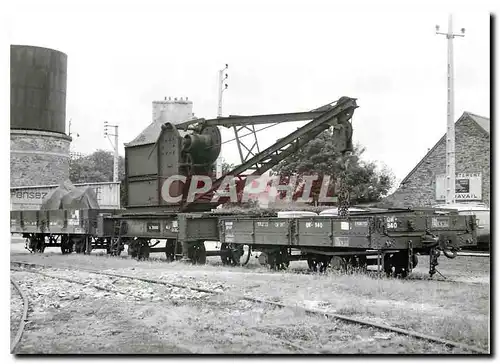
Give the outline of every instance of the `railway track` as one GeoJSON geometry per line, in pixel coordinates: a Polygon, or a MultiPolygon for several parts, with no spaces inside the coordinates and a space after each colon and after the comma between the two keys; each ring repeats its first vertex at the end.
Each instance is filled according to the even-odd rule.
{"type": "MultiPolygon", "coordinates": [[[[37,268],[67,269],[122,279],[134,280],[159,285],[173,287],[215,295],[225,295],[234,299],[247,301],[280,308],[296,310],[297,306],[292,306],[278,302],[271,301],[249,296],[226,293],[216,290],[194,287],[183,284],[163,281],[155,279],[131,276],[122,274],[105,272],[84,268],[53,266],[15,261],[11,261],[11,264],[18,267],[37,268]]],[[[482,354],[484,355],[490,353],[484,349],[418,332],[403,329],[398,327],[366,321],[335,313],[311,308],[299,307],[306,313],[312,315],[316,315],[349,323],[372,328],[381,331],[390,332],[405,336],[438,344],[444,345],[450,348],[458,348],[473,353],[482,354]]],[[[59,279],[78,284],[88,285],[88,283],[50,275],[29,269],[24,271],[56,279],[59,279]]],[[[92,285],[94,288],[106,290],[118,294],[130,294],[103,287],[92,285]]],[[[300,350],[307,350],[292,343],[288,343],[300,350]]]]}
{"type": "Polygon", "coordinates": [[[29,302],[26,294],[20,287],[16,281],[11,277],[11,283],[16,289],[21,297],[23,301],[23,309],[22,314],[16,335],[11,343],[11,353],[14,352],[22,337],[27,320],[28,309],[29,307],[29,302]]]}
{"type": "Polygon", "coordinates": [[[490,253],[488,252],[473,252],[463,251],[456,254],[459,256],[476,257],[490,257],[490,253]]]}
{"type": "MultiPolygon", "coordinates": [[[[11,267],[11,271],[34,274],[48,278],[63,281],[70,283],[92,288],[123,296],[135,298],[138,301],[148,301],[143,296],[131,294],[130,292],[89,283],[88,281],[84,281],[63,277],[29,269],[19,269],[11,267]]],[[[259,329],[254,328],[250,330],[257,332],[261,336],[265,336],[283,346],[292,348],[299,353],[303,353],[316,354],[314,351],[292,342],[275,336],[259,329]]],[[[103,275],[119,279],[123,279],[131,281],[142,281],[144,280],[128,276],[119,276],[102,273],[80,268],[77,270],[97,275],[103,275]]],[[[14,352],[15,348],[19,343],[24,329],[24,324],[19,327],[18,335],[12,345],[12,352],[14,352]]],[[[47,266],[28,263],[22,264],[19,262],[14,262],[15,265],[22,266],[27,266],[30,268],[47,268],[47,266]]],[[[194,291],[206,293],[213,295],[218,294],[215,291],[195,289],[194,291]]],[[[187,290],[191,290],[191,288],[183,287],[180,285],[172,285],[164,284],[167,286],[172,286],[187,290]]],[[[27,311],[26,309],[23,318],[23,323],[26,321],[27,311]]],[[[189,352],[185,347],[183,350],[189,352]]],[[[117,283],[115,279],[113,284],[117,283]]]]}

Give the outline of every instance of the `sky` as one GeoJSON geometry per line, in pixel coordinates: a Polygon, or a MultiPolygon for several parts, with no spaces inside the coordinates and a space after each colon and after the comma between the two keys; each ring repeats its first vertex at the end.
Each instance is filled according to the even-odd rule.
{"type": "MultiPolygon", "coordinates": [[[[447,43],[445,37],[435,35],[435,25],[446,31],[449,12],[453,12],[454,30],[466,28],[465,37],[454,40],[455,80],[455,120],[465,111],[490,117],[490,15],[486,10],[437,6],[431,8],[368,6],[361,11],[354,6],[338,10],[338,3],[313,1],[300,4],[293,1],[265,3],[194,2],[47,2],[39,3],[19,1],[11,5],[8,26],[9,43],[31,45],[56,49],[68,55],[67,103],[66,114],[73,136],[78,133],[72,144],[72,151],[87,153],[100,149],[111,150],[111,144],[103,135],[104,120],[119,125],[120,154],[124,155],[123,143],[131,141],[152,121],[152,101],[172,97],[190,97],[196,117],[213,118],[217,112],[218,70],[228,63],[228,90],[224,92],[223,114],[262,114],[307,111],[346,96],[356,98],[359,106],[353,116],[354,142],[366,147],[364,159],[389,167],[399,181],[404,178],[446,131],[447,109],[447,43]]],[[[261,150],[292,131],[299,125],[294,123],[268,129],[258,135],[261,150]]],[[[223,145],[222,156],[228,162],[239,163],[235,142],[223,145]]],[[[231,130],[223,130],[223,140],[234,138],[231,130]]]]}

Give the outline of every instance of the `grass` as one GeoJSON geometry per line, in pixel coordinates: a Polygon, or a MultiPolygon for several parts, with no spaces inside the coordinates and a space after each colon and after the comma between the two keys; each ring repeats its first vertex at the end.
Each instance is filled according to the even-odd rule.
{"type": "MultiPolygon", "coordinates": [[[[131,274],[202,287],[207,285],[218,286],[225,292],[248,295],[298,306],[316,308],[400,327],[487,349],[489,341],[489,290],[489,270],[490,262],[488,258],[459,257],[453,260],[442,257],[438,269],[454,283],[437,276],[430,280],[426,279],[428,270],[427,257],[421,257],[418,267],[409,279],[401,280],[397,279],[377,278],[363,274],[342,275],[331,273],[327,275],[293,274],[304,271],[304,262],[293,262],[290,268],[291,272],[272,272],[265,268],[227,267],[213,265],[193,266],[178,262],[168,264],[162,261],[141,262],[104,257],[68,255],[29,255],[31,261],[80,266],[95,269],[110,269],[126,274],[131,274]]],[[[352,337],[352,329],[337,329],[343,325],[334,321],[323,322],[319,317],[313,320],[300,309],[276,311],[260,307],[261,312],[239,302],[235,304],[232,298],[221,298],[209,306],[178,306],[171,312],[164,326],[158,326],[160,331],[185,325],[188,317],[191,321],[189,325],[205,330],[218,337],[213,343],[217,343],[215,350],[256,350],[257,346],[264,350],[273,350],[274,346],[258,340],[259,335],[272,335],[279,340],[292,340],[294,345],[310,347],[312,341],[321,343],[314,350],[345,353],[356,352],[402,352],[406,353],[433,352],[448,352],[438,346],[400,337],[396,337],[386,341],[352,337]],[[351,333],[351,342],[357,345],[342,344],[342,335],[335,337],[335,331],[351,333]],[[338,345],[333,348],[322,338],[329,338],[338,345]],[[228,337],[224,333],[224,327],[230,327],[228,337]],[[217,313],[213,314],[213,305],[217,306],[217,313]]],[[[149,322],[163,322],[156,313],[148,311],[143,316],[149,322]]],[[[297,347],[280,345],[280,350],[287,352],[297,352],[297,347]]],[[[197,352],[210,349],[206,346],[193,349],[197,352]]],[[[188,332],[196,340],[198,333],[188,332]]],[[[220,260],[214,257],[209,260],[213,262],[220,260]]]]}

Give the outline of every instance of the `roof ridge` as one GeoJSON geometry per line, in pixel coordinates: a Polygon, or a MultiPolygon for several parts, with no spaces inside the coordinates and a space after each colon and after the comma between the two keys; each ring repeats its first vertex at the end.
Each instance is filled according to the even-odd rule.
{"type": "Polygon", "coordinates": [[[468,111],[464,111],[464,114],[466,114],[474,116],[479,117],[490,120],[490,117],[487,117],[473,113],[468,111]]]}
{"type": "MultiPolygon", "coordinates": [[[[422,158],[408,174],[401,180],[400,184],[406,183],[414,172],[418,169],[430,154],[437,148],[439,144],[446,140],[446,132],[434,145],[433,147],[428,150],[422,158]]],[[[473,117],[480,117],[485,119],[490,120],[489,118],[483,117],[473,113],[467,112],[469,111],[464,111],[460,117],[453,123],[456,124],[465,118],[470,117],[475,124],[484,132],[489,134],[489,132],[475,120],[474,121],[473,117]]]]}

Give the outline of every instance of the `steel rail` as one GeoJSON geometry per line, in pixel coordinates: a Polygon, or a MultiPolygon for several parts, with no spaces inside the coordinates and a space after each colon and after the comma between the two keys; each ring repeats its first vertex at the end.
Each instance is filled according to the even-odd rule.
{"type": "MultiPolygon", "coordinates": [[[[9,270],[14,271],[35,274],[54,279],[60,280],[85,286],[89,286],[99,290],[107,291],[112,293],[125,295],[129,297],[134,297],[144,301],[144,298],[130,293],[108,288],[102,287],[85,282],[80,281],[52,275],[37,271],[32,270],[14,269],[12,268],[9,270]]],[[[260,334],[264,334],[268,336],[281,343],[282,345],[292,347],[295,349],[306,353],[311,351],[308,349],[294,343],[293,342],[276,337],[266,332],[259,330],[253,327],[252,330],[260,334]]],[[[132,280],[138,280],[134,277],[126,278],[121,276],[120,278],[132,280]]],[[[211,294],[216,295],[220,293],[213,291],[215,292],[210,292],[211,294]]],[[[76,269],[87,272],[87,270],[78,268],[76,269]]],[[[188,290],[191,288],[183,288],[188,290]]],[[[95,274],[101,274],[100,272],[95,274]]]]}
{"type": "MultiPolygon", "coordinates": [[[[383,331],[394,332],[403,335],[435,343],[457,348],[484,355],[490,355],[489,351],[484,350],[480,348],[457,342],[421,333],[415,331],[407,330],[396,327],[353,318],[335,313],[314,309],[310,309],[298,306],[293,306],[285,304],[247,296],[244,295],[230,294],[213,290],[189,286],[181,284],[162,281],[154,279],[139,277],[134,277],[116,273],[110,273],[84,268],[68,268],[70,269],[83,271],[112,277],[136,280],[160,285],[169,286],[217,295],[225,295],[236,299],[283,308],[295,310],[300,309],[307,313],[335,319],[353,324],[356,324],[368,327],[372,327],[383,331]]],[[[29,263],[27,265],[46,267],[51,267],[51,266],[29,263]]],[[[17,261],[11,263],[19,264],[17,261]]]]}
{"type": "Polygon", "coordinates": [[[16,289],[19,293],[23,301],[23,311],[19,326],[16,335],[11,343],[11,353],[14,353],[16,348],[21,340],[27,320],[27,318],[29,303],[28,299],[26,295],[15,280],[11,277],[10,279],[12,284],[16,289]]]}
{"type": "Polygon", "coordinates": [[[464,252],[458,252],[457,255],[458,256],[479,257],[485,257],[489,258],[490,257],[490,253],[482,253],[464,252]]]}

